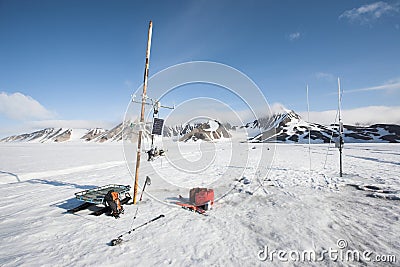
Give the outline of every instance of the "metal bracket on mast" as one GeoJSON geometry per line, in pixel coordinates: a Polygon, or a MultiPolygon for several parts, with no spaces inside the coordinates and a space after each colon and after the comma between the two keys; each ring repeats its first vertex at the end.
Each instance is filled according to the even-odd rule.
{"type": "MultiPolygon", "coordinates": [[[[146,101],[145,100],[144,105],[148,105],[153,107],[153,113],[156,114],[157,114],[160,108],[164,108],[173,110],[174,108],[175,110],[175,104],[173,107],[162,105],[161,104],[159,100],[154,99],[147,96],[143,97],[147,100],[148,98],[150,101],[151,102],[146,101]]],[[[132,98],[132,102],[135,103],[143,104],[143,102],[141,101],[136,101],[135,98],[137,96],[133,95],[132,98]]]]}

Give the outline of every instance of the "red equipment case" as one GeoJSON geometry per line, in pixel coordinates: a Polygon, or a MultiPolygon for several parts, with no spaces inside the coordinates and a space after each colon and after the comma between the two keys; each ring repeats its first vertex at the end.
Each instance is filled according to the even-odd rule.
{"type": "Polygon", "coordinates": [[[189,198],[190,202],[196,205],[197,206],[205,205],[208,202],[212,203],[210,204],[212,205],[214,201],[214,193],[213,189],[201,188],[194,188],[190,190],[190,194],[189,198]]]}

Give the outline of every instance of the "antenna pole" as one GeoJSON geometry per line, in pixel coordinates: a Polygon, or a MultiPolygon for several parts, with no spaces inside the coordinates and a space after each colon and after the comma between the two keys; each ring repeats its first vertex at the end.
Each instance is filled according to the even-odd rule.
{"type": "Polygon", "coordinates": [[[338,76],[338,106],[339,124],[339,145],[340,163],[340,177],[342,177],[342,157],[343,139],[343,124],[341,118],[341,92],[340,79],[338,76]]]}
{"type": "Polygon", "coordinates": [[[310,175],[311,177],[311,130],[310,117],[310,113],[309,96],[309,90],[308,83],[306,88],[307,94],[307,104],[308,114],[308,118],[307,118],[309,126],[308,129],[308,138],[309,144],[308,148],[309,152],[309,161],[310,175]]]}
{"type": "MultiPolygon", "coordinates": [[[[144,127],[145,108],[146,100],[146,95],[148,78],[149,64],[150,52],[152,33],[152,21],[149,22],[148,37],[146,55],[145,67],[144,76],[143,90],[141,108],[141,114],[140,121],[141,127],[144,127]]],[[[135,172],[134,195],[133,200],[133,204],[136,204],[137,195],[138,191],[138,185],[139,171],[140,163],[141,149],[141,145],[143,130],[144,129],[140,128],[139,132],[137,150],[136,168],[135,172]]]]}

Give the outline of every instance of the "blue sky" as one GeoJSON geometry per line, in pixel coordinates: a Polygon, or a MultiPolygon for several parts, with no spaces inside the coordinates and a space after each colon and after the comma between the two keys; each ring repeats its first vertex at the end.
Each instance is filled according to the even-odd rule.
{"type": "MultiPolygon", "coordinates": [[[[399,122],[400,86],[400,1],[194,1],[80,1],[68,0],[46,1],[0,0],[0,136],[37,128],[71,124],[76,126],[91,127],[95,125],[106,127],[117,123],[122,119],[131,95],[142,84],[148,23],[150,19],[154,22],[150,64],[150,76],[172,65],[189,61],[206,60],[224,63],[245,73],[259,86],[269,103],[280,103],[289,108],[301,113],[307,110],[306,95],[306,83],[310,89],[310,107],[316,117],[324,111],[336,109],[337,76],[341,78],[344,94],[342,107],[350,112],[353,120],[362,120],[373,106],[373,115],[377,113],[377,107],[391,116],[388,122],[399,122]]],[[[378,117],[370,122],[386,122],[378,117]]]]}

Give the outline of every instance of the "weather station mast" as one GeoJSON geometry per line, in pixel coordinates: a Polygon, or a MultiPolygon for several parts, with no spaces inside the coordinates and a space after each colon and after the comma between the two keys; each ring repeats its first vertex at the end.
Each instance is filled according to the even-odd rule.
{"type": "MultiPolygon", "coordinates": [[[[144,76],[143,91],[142,96],[141,107],[140,124],[144,126],[145,112],[146,96],[148,80],[149,64],[150,53],[152,33],[152,21],[150,21],[149,24],[148,32],[148,36],[146,52],[145,67],[144,76]]],[[[136,165],[135,172],[134,191],[133,204],[136,204],[138,188],[139,169],[140,165],[141,151],[141,146],[143,131],[142,126],[139,130],[137,148],[136,165]]]]}
{"type": "MultiPolygon", "coordinates": [[[[149,71],[149,65],[151,44],[152,34],[152,20],[149,23],[147,44],[144,75],[143,89],[141,101],[135,101],[133,97],[132,102],[139,103],[141,104],[141,112],[140,117],[138,139],[137,148],[136,163],[135,174],[134,189],[133,204],[137,204],[137,199],[139,183],[138,184],[139,176],[139,172],[141,156],[142,143],[143,133],[146,129],[145,128],[145,106],[150,104],[153,108],[153,120],[151,140],[151,146],[153,149],[154,141],[154,135],[162,135],[162,132],[164,120],[158,118],[158,113],[160,108],[174,109],[175,107],[164,106],[160,104],[160,100],[153,99],[147,96],[148,77],[149,71]],[[151,102],[147,102],[148,99],[151,102]]],[[[145,185],[147,184],[147,176],[145,185]]]]}

